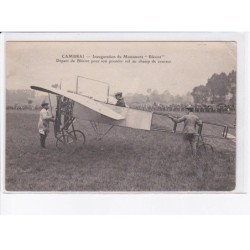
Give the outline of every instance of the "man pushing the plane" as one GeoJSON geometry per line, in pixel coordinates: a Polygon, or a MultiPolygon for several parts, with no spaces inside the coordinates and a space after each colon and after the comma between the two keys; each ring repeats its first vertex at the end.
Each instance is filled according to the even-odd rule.
{"type": "Polygon", "coordinates": [[[186,106],[187,114],[179,118],[173,117],[172,115],[168,115],[168,116],[171,120],[177,124],[178,123],[184,122],[184,127],[182,133],[183,131],[183,137],[184,141],[186,141],[190,143],[192,150],[194,156],[196,156],[197,150],[196,136],[197,138],[196,126],[200,126],[202,125],[202,121],[193,113],[194,109],[191,105],[186,106]]]}
{"type": "MultiPolygon", "coordinates": [[[[176,125],[179,123],[184,122],[184,125],[182,133],[183,133],[183,140],[191,145],[192,152],[194,156],[196,156],[197,150],[197,137],[196,126],[200,126],[202,125],[202,121],[198,118],[198,116],[193,113],[194,109],[193,106],[189,105],[186,107],[187,113],[187,114],[179,118],[177,118],[169,114],[165,115],[168,117],[175,123],[175,127],[174,130],[176,129],[176,125]]],[[[164,114],[156,112],[154,112],[155,114],[164,115],[164,114]]]]}

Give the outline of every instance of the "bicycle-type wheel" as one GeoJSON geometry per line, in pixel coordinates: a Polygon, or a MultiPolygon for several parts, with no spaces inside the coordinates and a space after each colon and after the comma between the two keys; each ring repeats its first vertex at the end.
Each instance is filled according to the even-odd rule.
{"type": "Polygon", "coordinates": [[[84,133],[78,130],[74,130],[70,132],[69,133],[69,137],[68,139],[69,143],[73,143],[74,144],[76,148],[80,149],[85,143],[86,139],[84,133]]]}
{"type": "Polygon", "coordinates": [[[86,141],[84,133],[78,130],[73,130],[73,131],[65,133],[61,135],[57,138],[56,145],[57,148],[62,151],[69,151],[69,152],[82,149],[82,148],[86,141]]]}
{"type": "Polygon", "coordinates": [[[201,157],[208,156],[209,156],[213,155],[214,151],[213,147],[211,147],[213,146],[207,143],[202,143],[198,145],[197,146],[197,155],[201,157]]]}

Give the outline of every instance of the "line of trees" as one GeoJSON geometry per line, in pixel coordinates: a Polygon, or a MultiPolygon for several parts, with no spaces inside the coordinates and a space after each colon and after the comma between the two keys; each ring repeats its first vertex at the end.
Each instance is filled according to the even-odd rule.
{"type": "Polygon", "coordinates": [[[223,72],[219,74],[214,74],[208,79],[206,84],[197,86],[193,88],[192,92],[189,92],[185,95],[172,95],[167,89],[162,93],[160,93],[156,90],[147,89],[147,94],[142,94],[130,93],[125,96],[126,101],[128,104],[139,103],[149,103],[147,104],[159,103],[168,105],[171,104],[188,104],[192,103],[197,104],[207,104],[205,105],[214,104],[222,104],[231,105],[235,106],[236,102],[236,71],[234,70],[227,74],[223,72]]]}
{"type": "Polygon", "coordinates": [[[214,74],[208,79],[206,84],[205,85],[201,85],[193,88],[191,94],[193,97],[195,105],[196,104],[217,104],[222,103],[226,104],[235,105],[236,103],[236,71],[232,70],[227,76],[227,74],[223,72],[219,74],[214,74]]]}
{"type": "MultiPolygon", "coordinates": [[[[206,84],[194,87],[192,91],[184,95],[173,95],[167,90],[160,94],[157,90],[148,89],[146,94],[130,93],[125,96],[125,100],[129,105],[137,103],[148,104],[160,103],[165,105],[178,104],[188,104],[192,103],[197,104],[224,104],[231,105],[235,106],[236,102],[236,71],[232,70],[229,74],[223,72],[219,74],[214,74],[208,79],[206,84]]],[[[44,97],[39,95],[33,90],[18,89],[20,90],[6,90],[6,97],[7,105],[22,104],[36,105],[40,105],[40,104],[44,97]]],[[[55,84],[53,87],[57,87],[55,84]]]]}

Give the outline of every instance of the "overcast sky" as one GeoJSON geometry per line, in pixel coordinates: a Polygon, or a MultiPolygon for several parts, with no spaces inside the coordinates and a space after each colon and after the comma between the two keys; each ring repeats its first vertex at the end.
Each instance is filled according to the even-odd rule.
{"type": "Polygon", "coordinates": [[[8,42],[6,46],[6,87],[9,89],[24,89],[37,84],[47,86],[62,82],[63,89],[75,89],[76,75],[84,76],[106,82],[111,83],[111,93],[119,90],[125,93],[131,92],[146,93],[146,89],[155,89],[161,92],[167,90],[174,94],[185,94],[197,85],[205,84],[208,78],[214,73],[229,72],[236,69],[237,55],[237,46],[235,42],[8,42]],[[79,55],[85,55],[85,59],[92,59],[92,55],[125,55],[150,56],[148,55],[163,56],[161,60],[167,60],[172,63],[162,63],[150,64],[138,63],[134,64],[130,63],[114,64],[62,63],[56,62],[56,59],[63,59],[61,55],[79,55]]]}

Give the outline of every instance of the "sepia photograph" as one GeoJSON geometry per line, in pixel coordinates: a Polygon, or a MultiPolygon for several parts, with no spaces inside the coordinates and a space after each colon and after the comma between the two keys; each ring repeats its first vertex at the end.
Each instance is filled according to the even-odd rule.
{"type": "Polygon", "coordinates": [[[5,190],[9,192],[177,192],[234,191],[236,186],[236,139],[237,41],[206,41],[6,41],[5,47],[6,116],[5,161],[5,190]]]}

